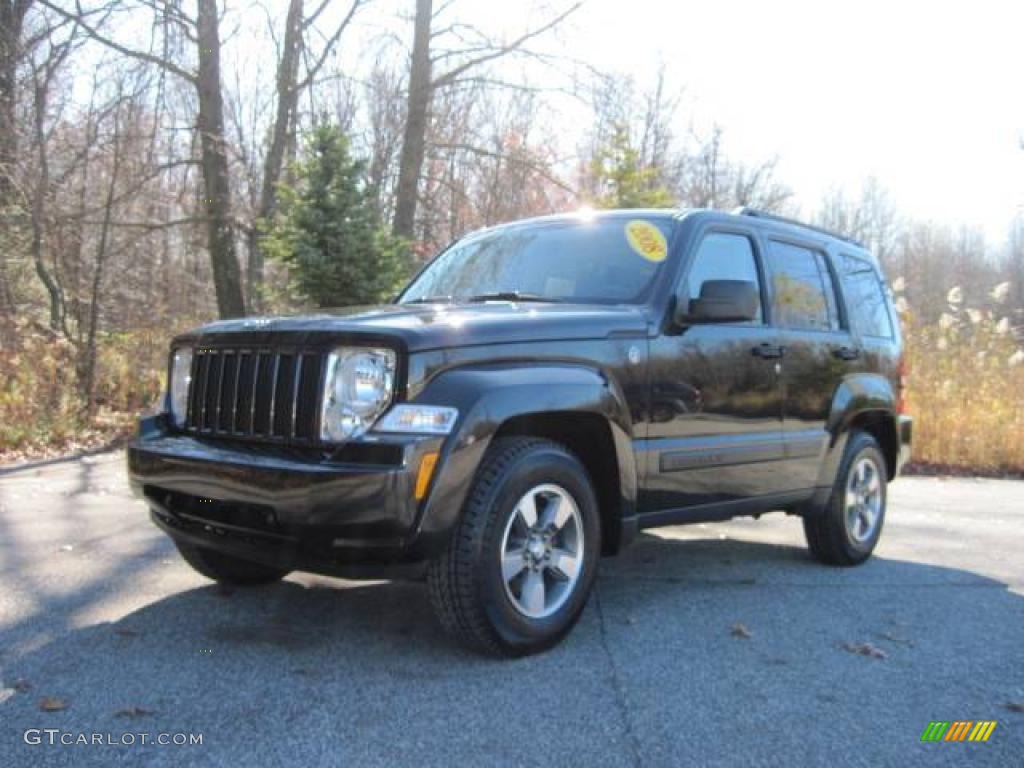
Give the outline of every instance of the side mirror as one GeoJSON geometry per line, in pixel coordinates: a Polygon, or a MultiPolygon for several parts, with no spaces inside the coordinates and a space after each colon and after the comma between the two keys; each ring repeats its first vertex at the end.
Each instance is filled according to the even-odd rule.
{"type": "Polygon", "coordinates": [[[710,280],[702,283],[699,298],[688,301],[682,297],[677,301],[676,320],[679,325],[703,323],[744,322],[757,319],[759,303],[759,292],[756,284],[750,281],[728,280],[710,280]]]}

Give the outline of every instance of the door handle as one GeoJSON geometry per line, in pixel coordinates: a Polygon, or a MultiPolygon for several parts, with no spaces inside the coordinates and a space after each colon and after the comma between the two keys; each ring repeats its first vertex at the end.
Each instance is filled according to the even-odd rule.
{"type": "Polygon", "coordinates": [[[842,360],[851,361],[859,358],[861,353],[859,349],[847,346],[841,346],[831,350],[834,356],[842,360]]]}
{"type": "Polygon", "coordinates": [[[752,348],[752,354],[765,359],[774,359],[783,357],[785,349],[783,346],[766,343],[763,343],[752,348]]]}

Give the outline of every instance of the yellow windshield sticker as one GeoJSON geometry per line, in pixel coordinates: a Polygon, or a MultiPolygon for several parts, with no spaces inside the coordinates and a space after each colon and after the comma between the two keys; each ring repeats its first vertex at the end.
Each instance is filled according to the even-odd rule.
{"type": "Polygon", "coordinates": [[[626,237],[632,249],[645,259],[654,262],[661,262],[667,257],[667,243],[665,237],[659,229],[648,221],[640,220],[630,220],[625,227],[626,237]]]}

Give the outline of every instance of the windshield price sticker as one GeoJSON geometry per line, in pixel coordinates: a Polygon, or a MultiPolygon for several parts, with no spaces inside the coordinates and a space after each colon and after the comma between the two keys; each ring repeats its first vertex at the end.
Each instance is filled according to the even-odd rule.
{"type": "Polygon", "coordinates": [[[625,227],[626,237],[632,249],[645,259],[652,262],[661,262],[667,257],[667,242],[661,231],[648,221],[640,220],[630,220],[625,227]]]}

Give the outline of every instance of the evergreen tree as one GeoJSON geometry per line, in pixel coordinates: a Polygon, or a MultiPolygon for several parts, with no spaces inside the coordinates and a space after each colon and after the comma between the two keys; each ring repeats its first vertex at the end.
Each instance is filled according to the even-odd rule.
{"type": "Polygon", "coordinates": [[[375,209],[372,192],[364,183],[364,163],[350,156],[348,139],[338,127],[326,125],[315,129],[306,142],[305,160],[296,166],[294,185],[279,185],[280,213],[272,222],[264,222],[265,237],[263,245],[268,256],[288,266],[297,292],[319,307],[356,305],[379,302],[395,291],[408,273],[409,265],[407,243],[390,235],[382,226],[375,209]]]}
{"type": "Polygon", "coordinates": [[[601,208],[660,208],[676,206],[676,201],[671,192],[660,183],[658,169],[645,164],[637,150],[633,147],[626,127],[618,124],[606,145],[598,148],[591,162],[591,172],[596,182],[597,188],[603,191],[594,202],[601,208]]]}

